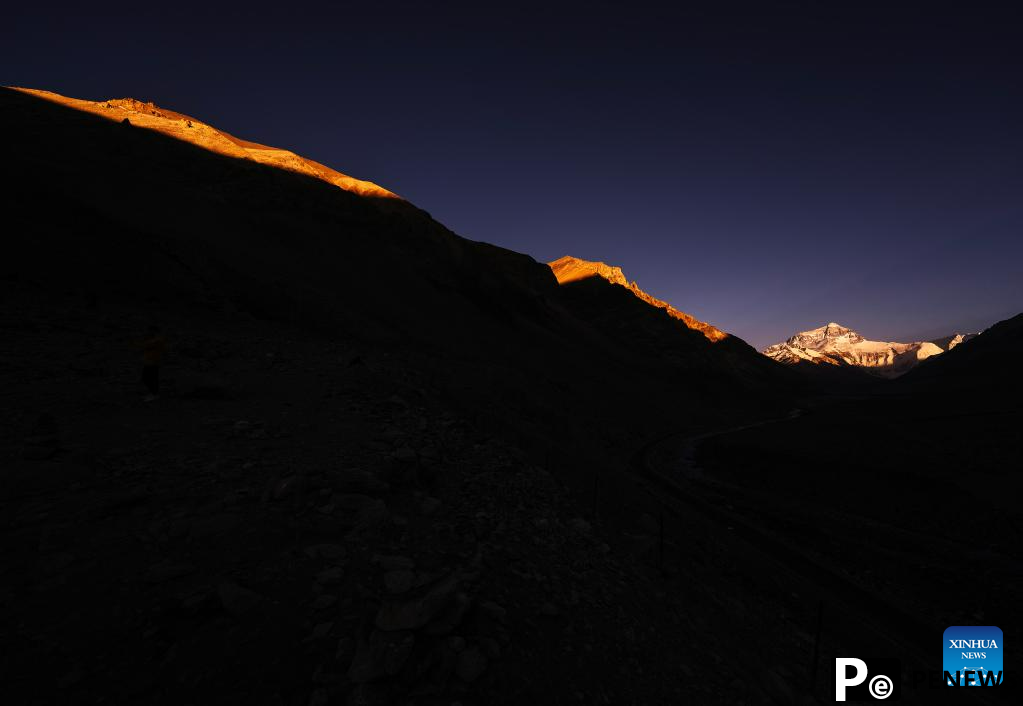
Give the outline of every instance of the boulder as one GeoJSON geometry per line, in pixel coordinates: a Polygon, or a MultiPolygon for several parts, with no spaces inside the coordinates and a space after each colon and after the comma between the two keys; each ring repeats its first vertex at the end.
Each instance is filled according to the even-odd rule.
{"type": "Polygon", "coordinates": [[[430,588],[426,593],[418,597],[409,599],[392,599],[384,603],[378,611],[375,622],[377,628],[384,631],[414,630],[424,626],[454,602],[460,582],[459,572],[454,572],[430,588]]]}
{"type": "Polygon", "coordinates": [[[223,581],[218,586],[218,596],[225,611],[235,617],[241,617],[254,611],[264,600],[260,594],[240,586],[232,581],[223,581]]]}
{"type": "Polygon", "coordinates": [[[385,676],[393,676],[399,673],[409,656],[415,643],[415,635],[410,631],[388,632],[375,629],[367,640],[360,640],[357,651],[348,671],[348,677],[354,684],[364,683],[385,676]]]}

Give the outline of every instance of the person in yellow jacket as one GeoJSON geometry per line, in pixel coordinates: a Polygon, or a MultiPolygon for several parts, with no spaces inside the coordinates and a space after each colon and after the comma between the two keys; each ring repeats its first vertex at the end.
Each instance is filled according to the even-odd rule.
{"type": "Polygon", "coordinates": [[[146,337],[136,345],[141,349],[143,359],[142,380],[150,394],[145,399],[146,402],[157,400],[159,392],[159,374],[163,356],[166,349],[166,340],[157,326],[151,325],[147,331],[146,337]]]}

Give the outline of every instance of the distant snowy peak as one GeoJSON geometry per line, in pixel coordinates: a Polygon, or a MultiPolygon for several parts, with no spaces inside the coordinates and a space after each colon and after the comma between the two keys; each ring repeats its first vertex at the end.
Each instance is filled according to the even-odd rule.
{"type": "Polygon", "coordinates": [[[853,330],[833,322],[824,326],[808,331],[797,334],[786,341],[786,344],[807,348],[820,349],[827,346],[844,346],[853,345],[864,341],[863,337],[853,330]]]}
{"type": "Polygon", "coordinates": [[[931,356],[940,354],[971,338],[977,334],[957,334],[940,339],[908,343],[871,341],[848,327],[832,322],[818,328],[796,334],[784,342],[770,346],[762,352],[776,361],[789,364],[800,364],[804,363],[856,367],[881,377],[894,378],[907,372],[921,361],[931,356]]]}
{"type": "Polygon", "coordinates": [[[963,334],[958,333],[954,335],[932,340],[931,343],[933,343],[944,351],[950,351],[958,345],[974,338],[979,334],[975,333],[963,334]]]}

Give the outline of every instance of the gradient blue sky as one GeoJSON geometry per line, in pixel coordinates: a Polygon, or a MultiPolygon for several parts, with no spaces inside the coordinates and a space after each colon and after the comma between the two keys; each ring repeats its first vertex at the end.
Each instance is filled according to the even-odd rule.
{"type": "Polygon", "coordinates": [[[244,138],[289,148],[347,173],[379,182],[427,210],[458,233],[550,260],[565,254],[618,264],[648,292],[763,347],[797,331],[836,321],[875,339],[910,340],[981,328],[1023,310],[1023,56],[1009,5],[961,4],[956,12],[921,3],[720,2],[671,8],[645,3],[396,3],[373,6],[345,2],[224,5],[167,3],[148,9],[117,3],[21,4],[6,10],[0,53],[0,81],[96,100],[130,95],[190,114],[244,138]]]}

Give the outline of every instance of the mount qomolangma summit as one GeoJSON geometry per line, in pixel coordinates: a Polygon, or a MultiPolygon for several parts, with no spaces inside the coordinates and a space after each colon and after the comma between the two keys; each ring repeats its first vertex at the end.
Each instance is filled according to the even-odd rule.
{"type": "Polygon", "coordinates": [[[908,343],[872,341],[866,339],[855,331],[836,323],[829,323],[821,327],[796,334],[784,342],[769,346],[762,352],[773,360],[792,365],[820,365],[858,368],[884,378],[894,378],[906,373],[920,362],[932,356],[938,355],[976,336],[976,334],[957,334],[933,341],[923,341],[908,343]]]}

